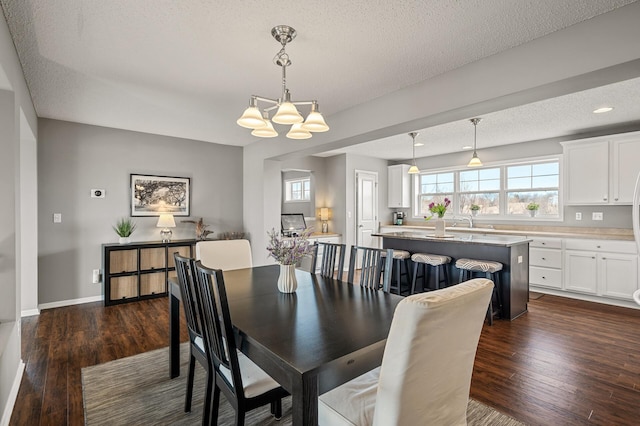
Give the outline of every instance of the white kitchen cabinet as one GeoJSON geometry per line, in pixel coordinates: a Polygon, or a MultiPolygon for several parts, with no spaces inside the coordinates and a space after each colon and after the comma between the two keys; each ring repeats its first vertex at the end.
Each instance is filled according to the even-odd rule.
{"type": "Polygon", "coordinates": [[[633,200],[633,194],[637,177],[640,172],[640,135],[635,138],[626,140],[615,141],[611,143],[611,148],[612,164],[611,168],[612,202],[615,204],[631,204],[633,200]]]}
{"type": "Polygon", "coordinates": [[[630,241],[596,240],[571,240],[566,241],[565,260],[565,290],[632,301],[632,294],[638,287],[638,258],[635,243],[630,241]]]}
{"type": "Polygon", "coordinates": [[[594,138],[587,141],[576,141],[563,143],[565,179],[565,204],[586,205],[611,204],[631,204],[637,175],[640,171],[640,133],[635,132],[619,136],[609,136],[605,138],[594,138]]]}
{"type": "Polygon", "coordinates": [[[410,189],[411,177],[408,173],[410,166],[405,164],[400,164],[398,165],[388,166],[388,208],[411,208],[410,193],[411,193],[410,189]]]}
{"type": "Polygon", "coordinates": [[[545,238],[533,237],[530,243],[529,258],[529,280],[531,285],[541,287],[546,287],[561,290],[563,285],[562,274],[562,267],[563,263],[562,254],[562,240],[557,238],[545,238]]]}
{"type": "Polygon", "coordinates": [[[565,178],[565,204],[607,204],[609,200],[609,153],[608,140],[588,143],[582,142],[563,145],[565,178]]]}
{"type": "Polygon", "coordinates": [[[565,269],[564,286],[565,290],[589,294],[597,294],[598,275],[597,274],[597,253],[588,251],[565,250],[565,269]]]}

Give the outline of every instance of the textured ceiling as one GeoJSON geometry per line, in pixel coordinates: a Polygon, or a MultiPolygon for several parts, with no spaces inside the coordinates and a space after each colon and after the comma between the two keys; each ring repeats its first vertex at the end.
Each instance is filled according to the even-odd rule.
{"type": "MultiPolygon", "coordinates": [[[[256,1],[94,0],[0,0],[39,116],[63,120],[234,145],[246,145],[257,140],[234,123],[253,94],[276,98],[280,93],[280,69],[271,62],[280,45],[270,36],[270,29],[277,24],[292,25],[299,34],[287,48],[293,64],[288,71],[288,85],[294,99],[318,99],[327,118],[349,108],[633,2],[629,0],[457,0],[399,1],[366,0],[306,2],[287,0],[276,2],[256,1]]],[[[534,104],[502,121],[499,113],[479,125],[479,146],[490,137],[496,141],[518,141],[526,129],[528,139],[537,139],[541,129],[530,122],[540,114],[550,114],[548,109],[537,113],[534,104]],[[509,123],[520,123],[511,132],[503,127],[500,137],[491,129],[509,123]]],[[[429,140],[448,139],[448,146],[464,144],[472,133],[465,127],[455,123],[432,129],[429,140]]],[[[558,104],[558,113],[549,115],[551,121],[564,116],[568,119],[558,123],[558,132],[570,132],[582,118],[576,113],[569,114],[558,104]]],[[[557,136],[551,125],[547,136],[557,136]]],[[[621,118],[625,109],[615,109],[621,118]]]]}

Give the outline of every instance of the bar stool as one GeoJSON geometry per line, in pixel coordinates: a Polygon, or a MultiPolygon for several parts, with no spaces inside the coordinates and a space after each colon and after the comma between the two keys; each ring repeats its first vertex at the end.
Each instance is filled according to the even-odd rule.
{"type": "MultiPolygon", "coordinates": [[[[394,248],[393,252],[392,273],[391,284],[391,288],[397,288],[397,294],[400,295],[401,293],[401,276],[407,276],[407,284],[410,285],[411,281],[411,277],[409,269],[408,261],[410,260],[411,256],[410,252],[403,250],[395,250],[394,248]],[[403,264],[405,272],[402,272],[402,268],[403,264]],[[394,284],[394,279],[395,281],[395,287],[394,284]]],[[[381,257],[386,257],[386,253],[382,253],[381,257]]],[[[384,268],[384,262],[383,265],[384,268]]]]}
{"type": "Polygon", "coordinates": [[[502,263],[494,261],[462,258],[457,260],[455,265],[460,271],[459,283],[471,279],[474,273],[484,273],[486,277],[494,282],[494,289],[487,313],[489,325],[493,325],[493,318],[496,313],[501,317],[503,312],[502,299],[502,292],[499,272],[503,269],[502,263]],[[498,313],[494,310],[494,299],[495,297],[498,308],[498,313]]]}
{"type": "Polygon", "coordinates": [[[448,256],[424,253],[415,253],[410,257],[414,265],[413,270],[413,274],[411,290],[411,294],[415,294],[415,289],[418,276],[418,270],[419,266],[422,266],[422,275],[423,281],[422,286],[423,292],[428,285],[428,279],[430,270],[435,270],[435,286],[438,290],[442,281],[440,275],[440,270],[443,270],[444,287],[449,285],[448,269],[447,265],[451,262],[451,258],[448,256]]]}

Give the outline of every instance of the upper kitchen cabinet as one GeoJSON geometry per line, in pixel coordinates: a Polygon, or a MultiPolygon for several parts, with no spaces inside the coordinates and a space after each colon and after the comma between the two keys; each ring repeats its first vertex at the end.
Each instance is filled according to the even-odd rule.
{"type": "Polygon", "coordinates": [[[633,194],[636,178],[640,170],[640,162],[636,159],[640,158],[640,134],[633,133],[620,136],[609,136],[605,138],[594,138],[587,141],[576,141],[563,143],[565,183],[565,203],[571,205],[599,205],[608,204],[627,205],[632,203],[633,194]]]}
{"type": "Polygon", "coordinates": [[[388,208],[411,208],[410,199],[410,176],[408,173],[410,166],[403,164],[388,166],[388,208]]]}

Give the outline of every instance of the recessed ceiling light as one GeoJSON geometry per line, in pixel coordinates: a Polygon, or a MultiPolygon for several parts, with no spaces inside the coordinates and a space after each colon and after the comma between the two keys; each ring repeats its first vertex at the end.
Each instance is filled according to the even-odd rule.
{"type": "Polygon", "coordinates": [[[615,108],[611,107],[603,107],[593,110],[593,113],[597,114],[609,112],[613,110],[615,108]]]}
{"type": "Polygon", "coordinates": [[[417,142],[413,145],[417,147],[421,146],[424,146],[424,143],[418,142],[417,142]]]}
{"type": "Polygon", "coordinates": [[[473,148],[472,146],[466,145],[467,146],[463,146],[462,149],[463,150],[469,150],[473,148]]]}

